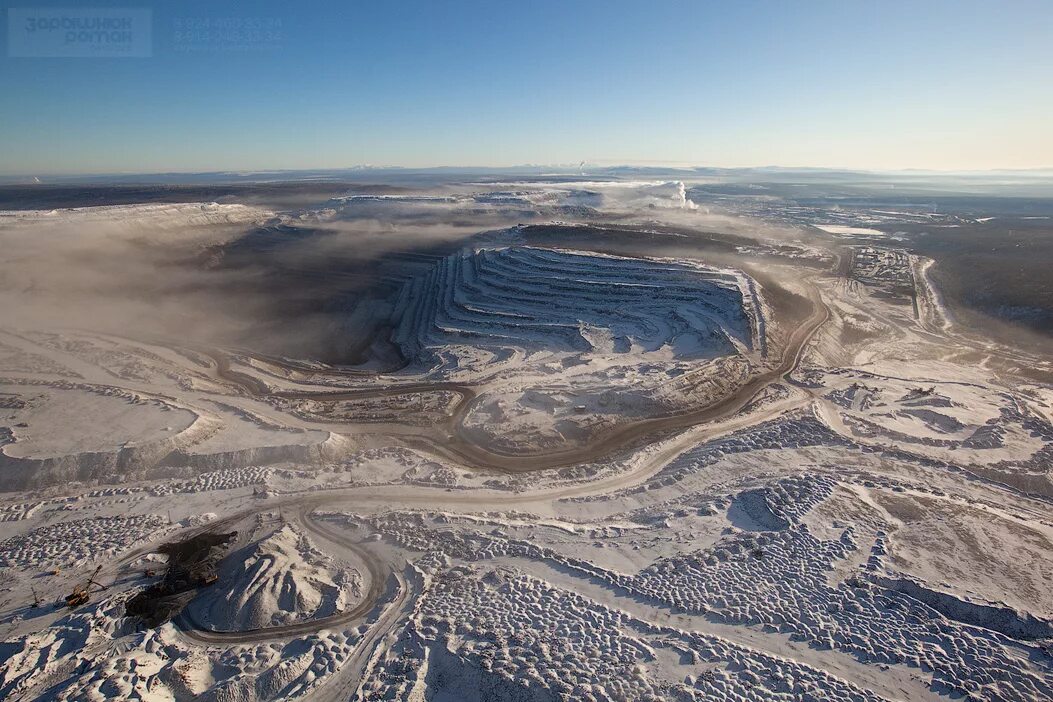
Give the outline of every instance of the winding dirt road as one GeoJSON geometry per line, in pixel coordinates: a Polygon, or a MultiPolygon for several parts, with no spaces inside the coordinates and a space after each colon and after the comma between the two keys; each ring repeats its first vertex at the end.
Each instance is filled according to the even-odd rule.
{"type": "MultiPolygon", "coordinates": [[[[236,523],[261,512],[272,512],[280,508],[296,514],[295,521],[315,537],[355,553],[366,566],[371,584],[362,601],[353,609],[334,616],[285,626],[243,631],[217,632],[207,630],[187,616],[181,616],[174,621],[186,638],[202,645],[221,644],[226,645],[292,638],[324,629],[347,625],[366,618],[374,608],[385,591],[384,583],[395,576],[399,587],[394,599],[367,635],[379,636],[377,628],[382,621],[389,630],[396,622],[395,615],[407,598],[406,581],[389,564],[385,564],[339,529],[316,518],[314,510],[325,507],[353,510],[377,505],[415,507],[432,507],[437,504],[480,508],[486,510],[548,503],[555,500],[608,494],[638,485],[647,480],[686,450],[698,444],[779,415],[812,399],[810,395],[785,399],[750,415],[686,432],[672,440],[631,469],[584,483],[554,487],[522,493],[497,492],[475,493],[449,493],[444,488],[415,486],[352,486],[320,492],[314,491],[289,496],[247,509],[186,532],[185,537],[198,532],[233,527],[236,523]]],[[[127,564],[152,549],[143,547],[128,555],[120,561],[127,564]]]]}

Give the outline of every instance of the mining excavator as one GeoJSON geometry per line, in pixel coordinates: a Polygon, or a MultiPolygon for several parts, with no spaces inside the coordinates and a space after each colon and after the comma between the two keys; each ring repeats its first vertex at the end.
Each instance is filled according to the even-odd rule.
{"type": "Polygon", "coordinates": [[[93,584],[102,591],[108,588],[95,580],[103,565],[99,565],[85,583],[75,586],[71,594],[67,595],[64,599],[67,607],[74,609],[88,602],[90,598],[90,589],[93,584]]]}

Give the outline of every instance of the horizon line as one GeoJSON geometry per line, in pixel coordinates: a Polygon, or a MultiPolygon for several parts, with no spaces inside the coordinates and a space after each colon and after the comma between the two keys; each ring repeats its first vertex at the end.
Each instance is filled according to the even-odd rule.
{"type": "MultiPolygon", "coordinates": [[[[585,161],[580,163],[557,163],[541,164],[525,163],[495,166],[445,164],[429,166],[354,164],[348,166],[245,169],[220,168],[210,169],[49,172],[48,173],[0,172],[0,179],[8,180],[23,179],[41,184],[40,178],[102,178],[106,177],[222,175],[237,177],[274,174],[364,172],[377,171],[430,172],[452,171],[479,172],[507,172],[531,169],[555,169],[569,171],[582,171],[591,168],[606,171],[621,169],[664,169],[670,171],[769,171],[851,173],[883,175],[907,175],[912,174],[957,175],[1012,174],[1026,175],[1053,174],[1053,166],[979,168],[975,169],[950,169],[911,167],[893,169],[833,166],[791,166],[776,164],[750,166],[686,165],[689,162],[677,162],[685,165],[674,165],[669,162],[626,161],[592,162],[585,161]]],[[[588,172],[539,174],[536,175],[571,175],[588,176],[588,172]]]]}

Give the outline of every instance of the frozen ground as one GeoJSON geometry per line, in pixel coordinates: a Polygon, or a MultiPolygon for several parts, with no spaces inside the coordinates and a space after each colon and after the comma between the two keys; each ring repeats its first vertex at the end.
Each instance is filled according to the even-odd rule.
{"type": "MultiPolygon", "coordinates": [[[[994,343],[952,318],[929,274],[935,264],[865,230],[938,216],[882,210],[866,216],[802,206],[786,207],[777,226],[727,219],[695,205],[683,183],[578,182],[462,183],[445,191],[335,198],[321,212],[278,213],[283,222],[388,221],[392,230],[477,218],[482,235],[436,253],[411,254],[404,273],[380,276],[389,295],[373,316],[352,311],[349,329],[376,333],[361,366],[337,366],[200,343],[187,336],[104,332],[26,315],[2,316],[0,354],[0,698],[16,700],[540,700],[1053,700],[1053,396],[1051,359],[994,343]],[[125,601],[150,586],[174,583],[177,617],[154,628],[126,615],[125,601]],[[528,246],[510,217],[575,220],[573,245],[528,246]],[[677,244],[652,255],[611,253],[603,229],[582,224],[607,216],[626,234],[677,244]],[[234,532],[229,544],[193,557],[175,545],[191,537],[234,532]],[[690,256],[692,231],[734,229],[732,242],[690,256]],[[88,598],[70,609],[62,599],[80,587],[88,598]]],[[[273,214],[223,205],[179,205],[0,214],[0,239],[32,256],[31,233],[65,220],[109,238],[135,238],[147,227],[170,228],[180,246],[213,246],[273,214]]],[[[2,287],[5,303],[28,299],[2,287]]]]}

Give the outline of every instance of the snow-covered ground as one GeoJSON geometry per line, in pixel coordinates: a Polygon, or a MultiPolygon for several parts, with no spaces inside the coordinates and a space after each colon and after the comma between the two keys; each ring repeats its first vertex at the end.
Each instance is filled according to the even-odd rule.
{"type": "MultiPolygon", "coordinates": [[[[934,263],[899,248],[893,239],[787,240],[758,229],[751,244],[734,239],[735,264],[688,255],[617,255],[582,245],[527,246],[512,225],[421,263],[396,281],[386,332],[406,363],[377,372],[211,347],[186,337],[105,333],[23,316],[0,331],[0,698],[34,700],[694,700],[1037,700],[1053,698],[1053,396],[1051,360],[999,345],[951,321],[929,273],[934,263]],[[127,614],[124,603],[141,590],[169,599],[182,614],[155,628],[127,614]],[[183,541],[209,533],[233,535],[205,557],[183,541]],[[62,598],[82,588],[88,600],[68,608],[62,598]]],[[[508,211],[612,218],[644,237],[665,224],[715,226],[678,182],[588,183],[473,183],[435,192],[337,198],[297,222],[390,215],[392,237],[407,220],[481,217],[480,232],[508,211]]],[[[215,241],[273,215],[241,206],[194,204],[0,214],[0,234],[32,260],[39,220],[83,224],[82,234],[130,240],[171,225],[175,241],[215,241]]],[[[832,209],[810,223],[837,235],[905,215],[877,210],[871,223],[832,209]]],[[[0,287],[0,296],[25,302],[25,290],[0,287]]]]}
{"type": "Polygon", "coordinates": [[[844,236],[880,236],[884,233],[879,230],[867,227],[827,224],[816,224],[812,226],[828,233],[844,236]]]}
{"type": "Polygon", "coordinates": [[[290,525],[285,525],[263,539],[230,556],[221,573],[222,585],[204,592],[188,606],[188,613],[196,620],[215,630],[259,629],[332,616],[349,608],[363,597],[362,576],[358,571],[345,564],[340,564],[321,550],[309,537],[290,525]]]}

